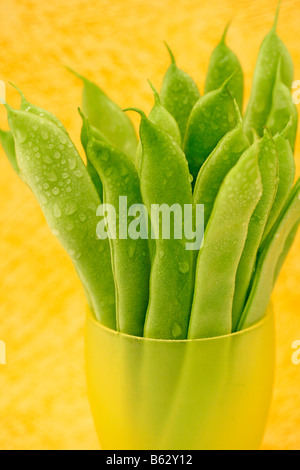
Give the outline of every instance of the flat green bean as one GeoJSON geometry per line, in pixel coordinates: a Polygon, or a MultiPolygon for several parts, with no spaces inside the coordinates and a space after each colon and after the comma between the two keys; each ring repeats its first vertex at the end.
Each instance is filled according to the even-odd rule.
{"type": "Polygon", "coordinates": [[[43,117],[38,114],[26,111],[17,111],[6,105],[9,125],[15,141],[17,160],[21,176],[31,189],[39,202],[50,227],[70,256],[85,289],[90,305],[99,321],[110,328],[116,328],[115,301],[115,289],[111,265],[110,253],[108,241],[97,240],[96,233],[97,220],[96,215],[96,209],[100,204],[100,200],[83,163],[76,149],[64,131],[45,115],[43,117]]]}
{"type": "Polygon", "coordinates": [[[60,121],[55,115],[48,111],[43,109],[43,108],[37,106],[28,101],[24,94],[17,86],[12,83],[9,84],[14,87],[18,92],[20,94],[21,100],[20,110],[28,112],[39,116],[48,120],[54,124],[63,132],[68,135],[68,132],[60,121]]]}
{"type": "MultiPolygon", "coordinates": [[[[89,141],[87,124],[85,120],[83,120],[82,128],[81,133],[81,142],[85,152],[87,161],[87,165],[86,166],[92,180],[99,196],[102,201],[103,199],[103,186],[101,180],[97,171],[92,163],[89,158],[87,150],[87,146],[89,141]]],[[[108,143],[110,143],[101,132],[99,129],[89,125],[90,131],[96,140],[101,141],[108,143]]]]}
{"type": "Polygon", "coordinates": [[[236,112],[234,102],[228,90],[228,84],[232,77],[230,77],[219,89],[206,94],[196,103],[190,115],[183,147],[189,166],[191,174],[195,183],[199,171],[205,161],[221,140],[227,133],[235,127],[237,121],[236,116],[236,112]]]}
{"type": "Polygon", "coordinates": [[[228,85],[228,88],[233,98],[235,98],[239,106],[240,110],[242,110],[244,89],[244,78],[242,68],[239,60],[236,55],[226,44],[226,36],[230,24],[228,24],[220,42],[213,52],[211,57],[205,84],[205,93],[215,90],[222,86],[226,79],[232,75],[235,72],[234,76],[228,85]]]}
{"type": "Polygon", "coordinates": [[[275,21],[271,30],[264,40],[260,49],[253,80],[252,90],[246,111],[244,120],[245,130],[248,136],[251,137],[252,129],[255,129],[261,138],[263,134],[263,129],[267,122],[272,106],[272,98],[277,69],[279,60],[281,60],[282,68],[282,81],[288,89],[291,89],[294,72],[293,61],[286,47],[282,41],[278,36],[276,30],[279,12],[279,7],[278,5],[275,21]]]}
{"type": "MultiPolygon", "coordinates": [[[[123,153],[110,144],[98,141],[94,137],[88,142],[87,151],[89,157],[100,176],[104,189],[104,204],[110,204],[115,208],[117,221],[122,221],[127,234],[122,234],[117,229],[116,238],[110,238],[113,270],[116,287],[117,330],[124,333],[137,336],[143,336],[144,321],[148,304],[149,294],[150,260],[147,233],[142,237],[137,239],[127,238],[131,223],[136,219],[132,213],[124,222],[119,207],[119,198],[123,196],[127,197],[126,204],[128,208],[142,204],[139,179],[136,169],[132,161],[123,153]]],[[[147,218],[141,209],[136,206],[140,219],[144,217],[144,226],[147,218]]]]}
{"type": "Polygon", "coordinates": [[[195,292],[192,307],[188,338],[193,339],[215,337],[230,334],[232,330],[232,307],[235,285],[235,279],[238,266],[244,247],[248,231],[249,222],[262,194],[262,188],[258,160],[258,149],[256,143],[246,150],[237,163],[228,174],[219,192],[210,218],[205,233],[203,245],[199,253],[196,271],[195,292]]]}
{"type": "Polygon", "coordinates": [[[262,240],[264,242],[280,214],[284,206],[294,182],[295,174],[295,162],[292,150],[289,142],[287,138],[289,127],[292,121],[288,125],[281,134],[278,134],[274,139],[278,155],[279,175],[278,173],[279,179],[277,191],[273,205],[267,222],[262,240]]]}
{"type": "Polygon", "coordinates": [[[9,131],[4,131],[0,129],[0,141],[6,155],[12,167],[17,174],[18,175],[20,175],[20,173],[16,157],[15,146],[14,139],[12,133],[9,131]]]}
{"type": "Polygon", "coordinates": [[[137,110],[141,115],[140,135],[143,148],[143,155],[140,176],[142,197],[151,218],[151,222],[156,244],[155,254],[151,270],[149,304],[145,321],[144,336],[150,338],[173,339],[185,339],[187,335],[193,289],[192,252],[186,249],[185,233],[177,239],[174,232],[183,229],[183,221],[175,218],[179,211],[182,216],[185,203],[192,205],[192,195],[187,162],[184,154],[173,138],[156,125],[150,122],[143,112],[137,110]],[[169,236],[162,236],[162,217],[159,217],[159,209],[163,209],[166,205],[170,208],[170,231],[169,236]],[[156,205],[157,211],[153,214],[153,205],[156,205]],[[174,209],[174,218],[171,217],[171,209],[174,209]]]}
{"type": "Polygon", "coordinates": [[[262,183],[262,196],[250,220],[247,237],[243,252],[239,264],[236,277],[232,313],[232,330],[235,332],[240,319],[247,299],[247,295],[251,280],[256,264],[257,255],[264,231],[277,191],[278,179],[278,158],[275,144],[269,132],[265,130],[264,136],[258,144],[259,150],[259,155],[258,160],[262,183]]]}
{"type": "Polygon", "coordinates": [[[264,316],[268,306],[273,288],[276,274],[278,274],[278,261],[282,262],[282,253],[287,254],[285,250],[286,244],[290,236],[291,231],[295,230],[295,225],[299,223],[300,219],[300,180],[298,180],[291,193],[278,221],[272,230],[259,256],[256,272],[249,297],[237,330],[242,330],[250,327],[260,321],[264,316]]]}
{"type": "Polygon", "coordinates": [[[181,133],[182,141],[184,138],[188,119],[193,107],[200,97],[200,93],[197,86],[192,78],[185,72],[177,67],[174,56],[169,46],[165,43],[171,58],[171,64],[166,73],[162,85],[160,95],[163,106],[167,109],[177,122],[181,133]]]}
{"type": "Polygon", "coordinates": [[[238,120],[236,127],[224,136],[202,166],[196,181],[193,197],[194,205],[203,203],[205,208],[204,213],[205,228],[212,212],[214,203],[220,188],[227,174],[237,162],[242,154],[249,146],[249,141],[243,130],[243,123],[238,109],[236,105],[238,120]]]}
{"type": "Polygon", "coordinates": [[[274,278],[274,284],[275,284],[280,272],[282,267],[291,248],[295,240],[298,230],[300,222],[300,221],[298,221],[290,232],[286,240],[284,247],[280,256],[277,263],[274,278]]]}
{"type": "Polygon", "coordinates": [[[135,159],[137,144],[137,139],[133,124],[127,115],[123,113],[120,107],[115,103],[95,84],[86,78],[69,68],[68,69],[83,82],[84,86],[83,90],[82,107],[84,113],[87,117],[91,125],[101,131],[101,132],[112,144],[134,160],[135,159]]]}
{"type": "Polygon", "coordinates": [[[275,83],[273,91],[272,104],[271,110],[266,125],[274,136],[284,130],[289,123],[292,116],[292,123],[287,133],[287,137],[290,143],[292,149],[294,152],[298,123],[298,115],[297,108],[293,101],[291,91],[283,82],[281,76],[281,61],[279,61],[275,83]]]}
{"type": "MultiPolygon", "coordinates": [[[[148,81],[151,87],[154,95],[155,102],[153,107],[148,117],[149,120],[160,127],[176,141],[179,146],[181,145],[181,136],[179,128],[177,123],[174,118],[161,103],[160,97],[157,91],[151,83],[152,82],[148,81]]],[[[139,141],[137,151],[136,162],[136,166],[140,171],[142,156],[142,148],[141,141],[139,141]]]]}

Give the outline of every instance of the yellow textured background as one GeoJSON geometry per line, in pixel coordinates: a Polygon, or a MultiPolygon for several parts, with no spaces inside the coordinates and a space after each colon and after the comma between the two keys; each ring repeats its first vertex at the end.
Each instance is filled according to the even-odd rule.
{"type": "MultiPolygon", "coordinates": [[[[240,57],[245,72],[247,97],[250,91],[251,79],[260,42],[273,23],[276,0],[242,0],[50,0],[0,0],[0,79],[16,83],[31,101],[54,112],[66,126],[79,149],[80,119],[76,110],[81,98],[81,84],[62,67],[66,63],[96,81],[123,107],[137,105],[149,111],[153,99],[145,79],[149,78],[159,87],[169,61],[161,40],[167,40],[174,51],[179,65],[193,75],[202,91],[210,54],[229,19],[234,19],[227,40],[240,57]]],[[[87,401],[84,368],[84,332],[85,298],[70,261],[48,229],[38,206],[30,192],[13,173],[1,149],[0,162],[0,337],[7,345],[7,366],[0,366],[0,449],[97,449],[98,445],[87,401]]],[[[300,449],[300,368],[291,363],[292,342],[300,339],[300,265],[300,240],[299,236],[285,265],[273,296],[277,319],[277,366],[274,398],[263,449],[300,449]]],[[[283,0],[278,31],[290,49],[295,63],[295,78],[300,80],[299,0],[283,0]]],[[[7,99],[13,105],[18,106],[19,99],[14,89],[7,89],[7,99]]],[[[298,176],[300,167],[300,138],[296,154],[298,176]]],[[[0,109],[0,125],[5,127],[5,111],[0,109]]]]}

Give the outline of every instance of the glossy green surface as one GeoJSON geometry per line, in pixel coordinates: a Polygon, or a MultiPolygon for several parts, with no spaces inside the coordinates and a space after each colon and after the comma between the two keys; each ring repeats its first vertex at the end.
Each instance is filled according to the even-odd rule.
{"type": "Polygon", "coordinates": [[[177,121],[181,134],[182,141],[184,138],[188,120],[193,107],[200,97],[200,93],[196,84],[192,78],[185,72],[177,67],[174,56],[169,47],[166,45],[171,57],[171,64],[164,77],[160,94],[163,105],[177,121]]]}
{"type": "Polygon", "coordinates": [[[205,93],[215,90],[222,86],[222,85],[234,72],[234,76],[228,85],[228,88],[233,98],[235,98],[241,111],[243,107],[244,79],[242,68],[239,60],[234,52],[226,45],[226,37],[230,24],[228,24],[220,42],[213,52],[210,61],[205,84],[205,93]]]}
{"type": "Polygon", "coordinates": [[[256,450],[260,447],[265,428],[272,392],[274,376],[274,319],[271,311],[265,319],[253,328],[235,335],[205,340],[181,341],[159,341],[122,335],[104,328],[88,314],[86,325],[86,366],[89,398],[101,448],[105,450],[125,449],[168,450],[256,450]]]}
{"type": "Polygon", "coordinates": [[[179,68],[169,47],[171,63],[164,77],[160,94],[149,81],[154,97],[154,104],[148,117],[141,111],[140,142],[129,116],[94,83],[75,72],[83,85],[83,121],[81,139],[86,155],[86,165],[80,157],[63,125],[53,114],[30,103],[18,88],[21,98],[20,111],[15,111],[7,105],[10,131],[0,131],[0,140],[14,169],[35,194],[51,228],[70,256],[81,280],[91,308],[99,322],[119,331],[149,338],[170,339],[202,338],[228,334],[259,321],[263,316],[281,267],[296,235],[298,226],[297,211],[288,206],[299,184],[293,188],[295,173],[294,149],[298,118],[291,94],[293,67],[291,57],[276,31],[279,12],[279,6],[274,25],[262,44],[255,70],[251,95],[244,118],[241,111],[243,99],[243,74],[239,60],[226,43],[228,26],[212,55],[205,83],[205,93],[202,97],[193,78],[179,68]],[[126,219],[126,236],[98,240],[98,227],[106,227],[105,237],[114,233],[113,217],[106,218],[99,208],[102,202],[113,205],[117,221],[123,218],[119,205],[121,199],[127,201],[127,209],[132,211],[126,219]],[[204,208],[204,238],[195,232],[201,225],[202,204],[204,208]],[[140,226],[143,220],[143,231],[131,238],[130,228],[140,226]],[[163,223],[169,218],[169,231],[162,233],[163,223]],[[141,218],[137,209],[143,205],[141,218]]]}
{"type": "Polygon", "coordinates": [[[115,231],[114,238],[110,238],[113,271],[116,287],[116,306],[117,330],[127,334],[138,336],[143,336],[144,323],[149,297],[150,256],[147,238],[130,239],[128,234],[131,223],[142,223],[141,217],[146,221],[147,215],[137,206],[142,204],[139,179],[136,168],[130,159],[123,153],[111,145],[92,138],[87,147],[89,158],[101,177],[104,189],[103,204],[109,204],[115,209],[116,221],[111,220],[111,226],[115,231]],[[140,218],[136,221],[133,211],[125,222],[119,208],[120,202],[120,197],[124,197],[126,193],[126,204],[128,208],[136,206],[140,218]],[[116,227],[118,220],[124,224],[122,228],[116,227]]]}
{"type": "Polygon", "coordinates": [[[228,79],[219,89],[206,94],[197,102],[193,108],[189,118],[188,124],[183,146],[184,151],[189,164],[190,172],[193,177],[195,182],[200,169],[210,154],[216,147],[225,134],[235,127],[237,121],[234,102],[227,88],[228,79]]]}
{"type": "Polygon", "coordinates": [[[18,165],[22,177],[33,192],[41,206],[47,221],[52,231],[58,238],[70,256],[86,291],[90,305],[99,321],[108,327],[115,328],[116,324],[115,313],[115,292],[108,241],[101,241],[97,239],[95,229],[97,224],[96,211],[100,204],[100,200],[87,171],[76,149],[65,132],[51,120],[38,114],[27,111],[17,111],[7,106],[9,124],[14,138],[18,165]]]}
{"type": "Polygon", "coordinates": [[[228,174],[217,197],[212,214],[205,232],[204,242],[198,256],[196,272],[195,289],[188,335],[189,339],[206,338],[230,334],[232,330],[232,305],[235,286],[236,272],[243,250],[247,236],[250,219],[258,203],[262,193],[262,188],[258,160],[258,148],[254,143],[243,155],[237,164],[228,174]]]}

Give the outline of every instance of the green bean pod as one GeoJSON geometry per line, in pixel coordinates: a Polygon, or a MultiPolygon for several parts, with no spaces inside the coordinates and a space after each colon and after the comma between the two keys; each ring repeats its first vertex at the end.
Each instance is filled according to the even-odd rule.
{"type": "Polygon", "coordinates": [[[133,124],[127,115],[123,113],[120,107],[115,103],[95,84],[81,75],[68,68],[70,71],[82,81],[84,86],[83,89],[82,108],[84,113],[88,118],[91,125],[101,131],[102,134],[116,147],[127,155],[134,161],[137,147],[137,139],[133,124]]]}
{"type": "Polygon", "coordinates": [[[48,118],[35,113],[14,110],[7,105],[8,121],[15,141],[17,160],[21,175],[33,192],[41,206],[47,221],[55,236],[59,239],[71,258],[85,289],[90,305],[99,321],[106,326],[112,328],[116,328],[115,301],[115,290],[108,242],[97,240],[96,231],[97,222],[96,213],[97,208],[100,204],[100,200],[83,163],[75,147],[64,131],[48,118]]]}
{"type": "Polygon", "coordinates": [[[28,112],[39,116],[45,119],[46,119],[54,124],[63,132],[68,135],[68,132],[60,121],[55,115],[48,111],[43,109],[43,108],[37,106],[28,101],[24,94],[17,86],[12,83],[9,84],[14,87],[18,92],[20,94],[21,100],[20,110],[28,112]]]}
{"type": "Polygon", "coordinates": [[[297,221],[295,225],[290,232],[287,238],[283,249],[279,257],[276,267],[274,279],[274,285],[280,273],[282,267],[291,248],[295,240],[298,230],[300,222],[300,221],[297,221]]]}
{"type": "Polygon", "coordinates": [[[262,194],[262,188],[258,160],[258,148],[254,143],[241,157],[238,162],[228,174],[219,192],[210,218],[205,233],[203,246],[200,250],[197,263],[195,289],[188,335],[190,339],[215,337],[230,334],[232,330],[232,307],[235,285],[235,279],[238,266],[244,247],[247,236],[249,222],[262,194]]]}
{"type": "Polygon", "coordinates": [[[238,122],[235,128],[227,133],[221,140],[202,166],[196,181],[193,197],[194,205],[199,204],[204,204],[204,212],[205,228],[212,213],[214,203],[220,188],[227,174],[237,162],[242,154],[249,146],[249,141],[243,130],[243,123],[238,108],[236,108],[238,113],[238,122]]]}
{"type": "Polygon", "coordinates": [[[235,284],[235,289],[232,312],[232,330],[235,332],[244,309],[251,280],[255,267],[257,255],[264,231],[277,191],[278,179],[278,158],[275,144],[269,132],[265,130],[264,136],[258,144],[259,150],[259,155],[258,159],[262,183],[262,196],[252,216],[249,224],[247,237],[243,252],[238,267],[235,284]]]}
{"type": "Polygon", "coordinates": [[[149,296],[150,258],[148,244],[148,231],[146,225],[148,219],[141,206],[143,204],[140,189],[139,177],[136,169],[129,157],[108,143],[98,141],[92,137],[87,146],[89,158],[99,174],[104,187],[104,204],[109,204],[115,209],[116,221],[112,220],[113,224],[117,221],[121,222],[123,227],[116,230],[115,238],[109,238],[111,249],[113,270],[116,288],[117,330],[123,333],[138,336],[143,336],[144,323],[148,304],[149,296]],[[145,233],[139,235],[139,238],[130,238],[130,228],[132,224],[144,225],[145,233]],[[120,197],[126,197],[126,215],[120,213],[120,197]],[[135,206],[139,216],[130,213],[135,206]],[[127,209],[129,209],[129,216],[127,216],[127,209]]]}
{"type": "Polygon", "coordinates": [[[254,75],[252,89],[244,119],[245,131],[250,138],[253,127],[262,138],[264,126],[266,125],[271,110],[273,90],[279,61],[281,61],[281,78],[284,85],[289,89],[291,89],[294,74],[293,61],[286,47],[282,41],[278,36],[276,30],[279,12],[279,6],[278,8],[274,24],[270,32],[264,40],[260,49],[254,75]]]}
{"type": "MultiPolygon", "coordinates": [[[[176,141],[179,146],[181,146],[181,136],[179,128],[177,123],[174,118],[161,103],[160,97],[157,91],[151,83],[152,82],[148,81],[151,87],[154,95],[155,102],[153,107],[148,117],[150,121],[160,127],[176,141]]],[[[136,162],[136,166],[139,172],[140,171],[142,156],[142,146],[140,140],[137,148],[136,162]]]]}
{"type": "MultiPolygon", "coordinates": [[[[93,183],[101,200],[103,200],[103,186],[101,180],[97,171],[92,163],[89,158],[87,150],[87,146],[89,141],[88,127],[86,122],[84,118],[81,131],[81,142],[85,152],[87,161],[87,165],[86,166],[91,178],[93,183]]],[[[109,142],[101,132],[99,129],[89,125],[89,132],[91,132],[95,139],[99,141],[109,143],[109,142]]]]}
{"type": "Polygon", "coordinates": [[[244,78],[242,68],[239,60],[236,55],[226,44],[226,36],[230,24],[228,24],[220,42],[213,52],[211,57],[205,84],[205,93],[215,90],[222,86],[223,83],[235,72],[234,76],[228,85],[228,88],[233,98],[235,98],[241,111],[243,106],[244,82],[244,78]]]}
{"type": "Polygon", "coordinates": [[[203,96],[195,105],[190,115],[183,147],[187,159],[189,164],[190,172],[193,177],[193,181],[195,182],[199,171],[205,161],[223,137],[228,132],[234,128],[237,122],[234,102],[228,90],[228,84],[232,77],[225,81],[222,87],[203,96]]]}
{"type": "Polygon", "coordinates": [[[183,215],[184,205],[189,204],[192,208],[192,195],[187,162],[184,154],[173,138],[153,123],[140,111],[136,109],[141,115],[140,135],[143,148],[143,156],[140,176],[142,197],[151,218],[152,230],[156,244],[155,254],[151,270],[149,304],[145,321],[144,336],[149,338],[166,339],[185,339],[187,335],[193,289],[192,251],[186,249],[186,239],[183,230],[183,217],[178,221],[175,214],[173,219],[170,214],[170,233],[163,237],[162,230],[162,217],[156,217],[159,209],[167,206],[171,209],[175,208],[183,215]],[[175,234],[178,230],[182,232],[178,239],[175,234]],[[154,215],[153,206],[157,209],[154,215]]]}
{"type": "Polygon", "coordinates": [[[184,138],[187,124],[189,116],[195,104],[200,99],[200,93],[197,86],[192,78],[185,72],[177,67],[174,56],[168,45],[166,44],[168,50],[171,58],[171,64],[164,77],[160,94],[162,104],[176,120],[180,130],[182,141],[184,138]]]}
{"type": "Polygon", "coordinates": [[[273,91],[272,105],[266,126],[274,136],[284,130],[289,123],[292,116],[292,123],[287,133],[287,137],[294,153],[297,132],[298,124],[298,113],[297,108],[293,101],[291,90],[283,82],[281,76],[281,60],[278,66],[275,84],[273,91]]]}
{"type": "Polygon", "coordinates": [[[242,330],[250,327],[260,321],[264,316],[268,306],[276,277],[278,273],[278,262],[283,263],[283,258],[282,254],[287,255],[286,244],[290,244],[290,237],[294,235],[295,227],[300,223],[300,181],[299,179],[290,194],[289,198],[281,215],[269,236],[259,257],[257,265],[256,272],[249,297],[237,330],[242,330]]]}
{"type": "MultiPolygon", "coordinates": [[[[28,112],[37,115],[46,119],[55,124],[63,132],[68,135],[68,134],[62,123],[53,114],[48,111],[41,108],[29,102],[26,98],[23,92],[14,84],[10,83],[19,93],[21,97],[21,101],[20,110],[28,112]]],[[[0,131],[0,137],[1,143],[7,156],[15,171],[20,177],[20,172],[18,166],[16,155],[14,139],[12,133],[9,131],[0,131]]]]}
{"type": "Polygon", "coordinates": [[[282,133],[277,135],[274,139],[278,155],[279,177],[277,192],[275,198],[265,229],[262,241],[264,242],[280,214],[285,204],[294,182],[296,169],[295,168],[295,162],[293,154],[287,135],[290,123],[282,133]]]}
{"type": "Polygon", "coordinates": [[[17,174],[18,175],[20,175],[20,171],[18,165],[16,156],[14,139],[12,133],[9,131],[4,131],[0,129],[0,141],[4,151],[12,167],[17,174]]]}

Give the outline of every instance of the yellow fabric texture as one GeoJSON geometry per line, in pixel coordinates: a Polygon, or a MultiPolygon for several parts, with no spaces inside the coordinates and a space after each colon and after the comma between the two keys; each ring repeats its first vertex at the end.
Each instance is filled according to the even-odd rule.
{"type": "MultiPolygon", "coordinates": [[[[210,54],[221,36],[227,21],[233,20],[228,35],[228,43],[240,57],[245,73],[247,98],[250,92],[252,76],[260,43],[273,23],[276,1],[228,0],[75,0],[0,0],[0,79],[17,84],[32,102],[51,111],[61,119],[82,154],[79,138],[81,121],[76,109],[81,102],[81,83],[64,69],[65,63],[95,81],[123,107],[138,106],[149,112],[152,104],[152,94],[146,79],[150,79],[159,88],[170,59],[161,41],[166,40],[173,49],[179,66],[194,76],[202,92],[210,54]]],[[[7,344],[7,366],[0,365],[0,449],[97,449],[98,445],[87,398],[84,367],[84,344],[85,296],[70,261],[48,228],[35,199],[14,173],[0,150],[0,339],[7,344]]],[[[292,364],[292,343],[300,338],[300,264],[300,239],[299,234],[281,274],[273,298],[277,321],[277,361],[274,397],[263,449],[300,449],[300,367],[292,364]]],[[[300,0],[283,0],[277,31],[290,49],[295,65],[295,79],[300,79],[299,20],[300,0]]],[[[7,99],[11,105],[18,106],[19,98],[15,90],[8,86],[7,99]]],[[[298,177],[300,168],[300,139],[298,139],[296,156],[298,177]]],[[[0,126],[6,127],[5,109],[0,111],[0,126]]],[[[134,116],[136,127],[139,120],[134,116]]]]}

